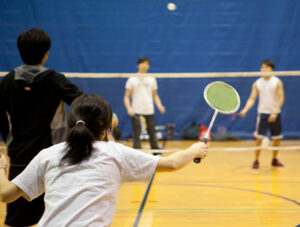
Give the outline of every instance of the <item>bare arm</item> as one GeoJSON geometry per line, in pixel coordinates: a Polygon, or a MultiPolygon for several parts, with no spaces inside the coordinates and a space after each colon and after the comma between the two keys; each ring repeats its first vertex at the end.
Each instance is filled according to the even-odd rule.
{"type": "Polygon", "coordinates": [[[279,81],[276,91],[279,98],[279,100],[278,105],[277,105],[275,110],[274,113],[271,114],[268,119],[268,122],[274,122],[276,119],[285,100],[284,88],[283,85],[282,81],[279,81]]]}
{"type": "Polygon", "coordinates": [[[160,157],[160,159],[157,166],[155,171],[158,172],[174,171],[182,168],[195,158],[197,157],[204,158],[207,154],[207,145],[201,142],[199,142],[192,145],[188,148],[185,150],[174,153],[169,156],[165,157],[160,157]]]}
{"type": "Polygon", "coordinates": [[[281,108],[284,103],[285,99],[285,96],[284,89],[282,81],[279,81],[279,83],[277,89],[277,93],[279,97],[279,102],[276,108],[275,112],[276,114],[279,113],[279,112],[281,108]]]}
{"type": "Polygon", "coordinates": [[[129,116],[133,116],[134,114],[134,112],[131,106],[130,102],[130,98],[132,94],[132,90],[126,89],[124,97],[124,104],[127,110],[127,112],[129,116]]]}
{"type": "Polygon", "coordinates": [[[115,141],[115,138],[114,138],[111,130],[108,130],[107,133],[107,139],[110,141],[115,141]]]}
{"type": "Polygon", "coordinates": [[[249,97],[244,108],[243,109],[240,113],[241,116],[244,117],[245,117],[247,113],[252,107],[255,103],[258,93],[258,91],[256,83],[257,82],[253,83],[251,92],[249,97]]]}
{"type": "Polygon", "coordinates": [[[114,112],[112,115],[111,130],[107,130],[107,139],[110,141],[115,141],[115,139],[113,135],[113,131],[115,128],[116,127],[117,127],[119,120],[118,122],[118,118],[116,114],[114,112]]]}
{"type": "Polygon", "coordinates": [[[165,108],[162,104],[161,100],[157,92],[157,90],[153,90],[152,93],[155,105],[156,105],[162,115],[163,114],[165,113],[165,108]]]}
{"type": "Polygon", "coordinates": [[[12,202],[22,196],[28,200],[30,200],[29,199],[25,193],[13,183],[8,180],[6,175],[5,170],[7,165],[7,161],[4,155],[2,154],[1,153],[0,164],[0,200],[3,202],[12,202]]]}

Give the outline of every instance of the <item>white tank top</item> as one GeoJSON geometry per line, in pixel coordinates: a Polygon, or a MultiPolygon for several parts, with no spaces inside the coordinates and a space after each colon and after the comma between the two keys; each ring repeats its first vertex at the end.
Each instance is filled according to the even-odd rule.
{"type": "MultiPolygon", "coordinates": [[[[277,105],[278,105],[279,101],[279,97],[277,92],[277,88],[279,81],[280,80],[276,77],[272,76],[267,80],[262,77],[257,80],[256,83],[259,94],[258,113],[261,113],[270,114],[274,113],[277,105]]],[[[280,114],[280,109],[279,112],[280,114]]]]}

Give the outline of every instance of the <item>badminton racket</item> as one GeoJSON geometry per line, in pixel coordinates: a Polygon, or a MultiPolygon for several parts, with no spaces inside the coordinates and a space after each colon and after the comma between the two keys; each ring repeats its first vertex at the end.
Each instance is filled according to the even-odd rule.
{"type": "MultiPolygon", "coordinates": [[[[205,143],[207,143],[209,135],[210,132],[218,113],[225,114],[232,114],[236,112],[239,108],[240,106],[240,99],[239,95],[235,89],[231,86],[228,84],[221,81],[216,81],[211,83],[210,83],[205,87],[204,92],[204,98],[206,102],[211,108],[215,110],[215,111],[209,125],[208,129],[205,134],[202,141],[205,143]]],[[[200,163],[201,159],[199,158],[195,158],[194,161],[196,163],[200,163]]]]}

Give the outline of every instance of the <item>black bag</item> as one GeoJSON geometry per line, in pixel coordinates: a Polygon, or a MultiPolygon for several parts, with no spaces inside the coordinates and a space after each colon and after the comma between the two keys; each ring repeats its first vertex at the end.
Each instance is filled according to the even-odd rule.
{"type": "Polygon", "coordinates": [[[189,140],[197,140],[198,138],[198,129],[199,125],[195,122],[191,122],[187,124],[181,132],[181,135],[182,139],[189,140]]]}

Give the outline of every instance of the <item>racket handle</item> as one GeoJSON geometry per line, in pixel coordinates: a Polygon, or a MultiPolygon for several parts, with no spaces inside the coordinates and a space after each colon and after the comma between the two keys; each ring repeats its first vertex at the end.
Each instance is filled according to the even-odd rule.
{"type": "Polygon", "coordinates": [[[199,158],[195,158],[194,160],[194,164],[195,163],[197,164],[201,162],[201,159],[199,158]]]}
{"type": "MultiPolygon", "coordinates": [[[[194,160],[194,164],[195,163],[197,164],[201,162],[201,159],[199,158],[195,158],[194,160]]],[[[207,144],[208,141],[207,137],[204,137],[202,140],[203,143],[207,144]]]]}

